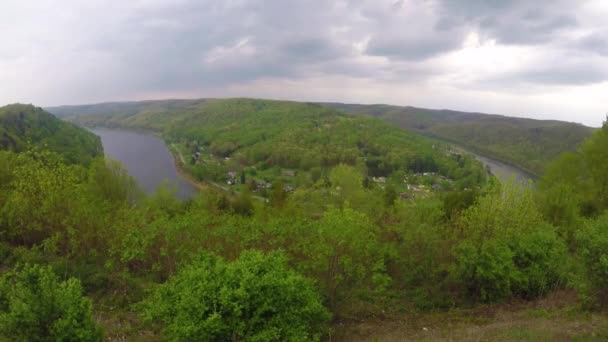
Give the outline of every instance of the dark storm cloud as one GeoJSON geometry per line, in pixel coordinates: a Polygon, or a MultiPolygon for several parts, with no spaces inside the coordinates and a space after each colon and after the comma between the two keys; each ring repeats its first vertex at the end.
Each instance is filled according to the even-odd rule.
{"type": "Polygon", "coordinates": [[[558,33],[578,26],[578,20],[576,16],[577,10],[583,3],[569,0],[540,1],[518,0],[439,0],[438,7],[440,17],[436,27],[441,30],[449,30],[463,26],[467,26],[478,31],[482,37],[496,40],[500,43],[509,44],[530,44],[547,43],[558,38],[558,33]]]}
{"type": "Polygon", "coordinates": [[[381,35],[376,36],[370,41],[366,52],[372,55],[383,56],[400,59],[411,60],[422,60],[447,52],[460,48],[464,37],[462,34],[457,36],[436,34],[436,36],[430,36],[422,35],[411,37],[389,37],[381,35]]]}
{"type": "Polygon", "coordinates": [[[219,86],[229,83],[247,81],[264,77],[296,77],[312,64],[331,61],[350,54],[351,46],[329,36],[332,25],[340,22],[339,18],[331,15],[334,8],[328,1],[302,2],[266,1],[237,1],[217,2],[183,1],[173,6],[168,0],[163,6],[147,6],[143,4],[122,22],[121,26],[98,42],[98,47],[112,52],[122,66],[122,72],[133,76],[124,79],[129,83],[152,90],[167,88],[215,85],[219,86]]]}

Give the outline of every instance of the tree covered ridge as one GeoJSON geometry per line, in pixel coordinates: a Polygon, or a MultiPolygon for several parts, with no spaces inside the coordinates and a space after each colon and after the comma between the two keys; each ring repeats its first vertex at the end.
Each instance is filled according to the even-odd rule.
{"type": "MultiPolygon", "coordinates": [[[[340,164],[355,166],[367,177],[388,177],[397,172],[414,174],[435,173],[444,178],[437,177],[431,184],[440,183],[441,179],[447,178],[460,188],[483,186],[486,180],[486,173],[481,164],[470,158],[450,155],[447,145],[432,141],[425,137],[399,129],[393,125],[374,118],[354,117],[314,103],[237,98],[232,99],[180,100],[154,101],[118,105],[86,106],[80,116],[77,108],[70,108],[68,118],[82,125],[144,129],[161,132],[167,142],[178,149],[188,162],[184,167],[199,180],[209,180],[223,183],[231,180],[227,175],[231,172],[242,174],[244,180],[274,183],[285,170],[302,171],[300,176],[280,179],[295,188],[312,186],[318,179],[328,175],[330,169],[340,164]]],[[[407,191],[402,174],[399,191],[407,191]]]]}
{"type": "Polygon", "coordinates": [[[506,162],[538,176],[543,173],[547,164],[564,152],[572,151],[588,137],[592,134],[593,128],[588,127],[578,124],[553,120],[540,120],[446,110],[434,110],[421,108],[384,105],[365,105],[334,103],[322,103],[326,106],[359,115],[370,115],[398,125],[403,128],[448,141],[464,147],[476,153],[506,162]]]}
{"type": "Polygon", "coordinates": [[[0,107],[0,149],[18,152],[25,151],[33,147],[38,147],[59,153],[67,163],[90,163],[92,159],[103,155],[103,150],[100,139],[93,134],[73,124],[61,120],[46,112],[40,108],[30,105],[14,104],[0,107]]]}

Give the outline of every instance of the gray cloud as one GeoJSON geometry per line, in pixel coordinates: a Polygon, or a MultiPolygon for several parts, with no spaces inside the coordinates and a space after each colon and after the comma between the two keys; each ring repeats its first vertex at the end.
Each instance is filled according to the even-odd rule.
{"type": "Polygon", "coordinates": [[[565,0],[545,1],[511,0],[464,0],[460,1],[446,0],[439,0],[439,9],[442,18],[438,21],[437,28],[445,30],[465,25],[480,31],[481,35],[488,39],[495,39],[501,43],[508,44],[531,44],[546,43],[558,38],[557,34],[565,30],[577,27],[579,22],[576,16],[578,8],[582,6],[581,2],[565,0]]]}
{"type": "Polygon", "coordinates": [[[535,68],[528,68],[515,72],[495,76],[484,79],[478,82],[479,86],[484,87],[517,88],[525,86],[547,87],[556,86],[580,86],[591,85],[608,81],[608,68],[601,64],[572,63],[574,64],[559,64],[543,66],[539,66],[535,68]]]}
{"type": "Polygon", "coordinates": [[[575,41],[570,46],[577,51],[590,52],[596,53],[602,56],[608,56],[608,29],[603,31],[596,32],[587,35],[575,41]]]}
{"type": "MultiPolygon", "coordinates": [[[[265,80],[302,81],[313,76],[317,79],[336,77],[374,82],[352,82],[358,84],[374,84],[391,88],[401,85],[411,87],[421,84],[432,84],[432,80],[460,73],[449,64],[450,53],[461,50],[470,33],[476,33],[481,43],[493,41],[500,46],[523,46],[536,51],[564,51],[563,56],[542,61],[521,56],[513,57],[522,61],[519,69],[504,71],[498,64],[494,75],[478,77],[480,84],[502,92],[500,85],[536,84],[581,86],[600,83],[608,78],[603,67],[608,56],[607,26],[586,20],[584,6],[591,1],[465,0],[333,0],[290,1],[286,0],[148,0],[126,1],[112,0],[66,1],[40,0],[36,1],[4,0],[0,6],[0,74],[4,82],[0,87],[0,102],[39,102],[44,105],[122,99],[149,94],[204,94],[207,89],[220,94],[222,89],[265,80]]],[[[302,89],[300,98],[306,97],[306,89],[302,89]]]]}

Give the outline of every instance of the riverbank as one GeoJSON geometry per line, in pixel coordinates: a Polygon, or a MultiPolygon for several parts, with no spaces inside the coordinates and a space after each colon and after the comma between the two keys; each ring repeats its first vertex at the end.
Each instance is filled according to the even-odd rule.
{"type": "Polygon", "coordinates": [[[181,176],[175,166],[175,159],[167,145],[159,135],[149,131],[138,131],[97,127],[89,130],[101,138],[106,157],[120,162],[123,166],[147,194],[153,194],[161,184],[169,182],[169,186],[175,186],[176,196],[183,200],[187,200],[197,192],[199,187],[186,178],[181,176]]]}
{"type": "MultiPolygon", "coordinates": [[[[195,187],[200,191],[206,190],[209,186],[213,186],[213,187],[228,193],[239,193],[239,192],[214,182],[208,181],[201,182],[196,179],[193,175],[189,173],[185,167],[185,159],[182,154],[177,147],[173,144],[166,144],[173,157],[175,167],[178,175],[195,187]]],[[[251,197],[261,201],[266,202],[267,200],[266,198],[259,196],[251,196],[251,197]]]]}

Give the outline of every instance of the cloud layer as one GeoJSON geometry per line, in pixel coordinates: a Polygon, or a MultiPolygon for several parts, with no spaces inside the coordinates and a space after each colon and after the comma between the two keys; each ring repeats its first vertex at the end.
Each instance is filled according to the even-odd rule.
{"type": "Polygon", "coordinates": [[[170,97],[243,96],[355,102],[378,102],[503,113],[511,115],[561,119],[599,125],[608,109],[608,7],[603,0],[576,1],[480,0],[400,0],[307,0],[227,0],[223,1],[175,0],[101,1],[4,0],[0,6],[0,102],[30,102],[47,105],[170,97]]]}

